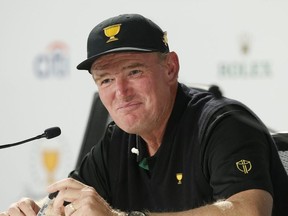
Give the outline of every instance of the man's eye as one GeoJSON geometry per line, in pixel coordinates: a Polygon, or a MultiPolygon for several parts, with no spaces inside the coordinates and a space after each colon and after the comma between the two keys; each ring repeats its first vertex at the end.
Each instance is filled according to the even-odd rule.
{"type": "Polygon", "coordinates": [[[140,70],[134,70],[130,72],[129,75],[132,76],[140,76],[143,72],[140,70]]]}
{"type": "Polygon", "coordinates": [[[107,85],[112,82],[112,79],[105,79],[101,81],[100,84],[101,85],[107,85]]]}

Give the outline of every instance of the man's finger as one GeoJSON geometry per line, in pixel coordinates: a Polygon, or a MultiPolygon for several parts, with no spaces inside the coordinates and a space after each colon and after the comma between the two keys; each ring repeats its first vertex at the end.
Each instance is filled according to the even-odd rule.
{"type": "Polygon", "coordinates": [[[84,185],[84,184],[74,179],[70,178],[66,178],[66,179],[61,180],[50,185],[47,189],[49,193],[51,193],[57,191],[64,190],[68,188],[77,189],[81,189],[84,185]]]}

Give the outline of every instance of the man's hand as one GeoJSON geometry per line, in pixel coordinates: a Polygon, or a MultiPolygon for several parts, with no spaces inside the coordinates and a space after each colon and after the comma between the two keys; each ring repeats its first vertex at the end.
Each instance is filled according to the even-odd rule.
{"type": "Polygon", "coordinates": [[[51,192],[60,191],[54,201],[53,206],[54,211],[58,213],[65,213],[65,216],[69,216],[73,214],[73,216],[81,215],[85,215],[90,216],[88,215],[107,216],[113,216],[118,215],[100,195],[96,192],[94,188],[88,186],[72,178],[68,178],[57,182],[53,184],[48,187],[48,192],[53,193],[51,192]],[[64,201],[71,203],[63,207],[64,201]]]}
{"type": "Polygon", "coordinates": [[[19,201],[15,203],[12,204],[6,212],[0,213],[0,216],[23,216],[27,215],[32,216],[36,216],[36,215],[40,208],[34,201],[28,198],[24,198],[19,201]]]}

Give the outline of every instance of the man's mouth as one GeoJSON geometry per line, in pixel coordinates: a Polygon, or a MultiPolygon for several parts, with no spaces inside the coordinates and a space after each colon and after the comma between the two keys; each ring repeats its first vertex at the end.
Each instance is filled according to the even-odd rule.
{"type": "Polygon", "coordinates": [[[121,111],[119,112],[125,111],[123,112],[131,111],[138,108],[141,104],[140,102],[128,102],[130,103],[125,103],[118,106],[117,111],[121,111]]]}

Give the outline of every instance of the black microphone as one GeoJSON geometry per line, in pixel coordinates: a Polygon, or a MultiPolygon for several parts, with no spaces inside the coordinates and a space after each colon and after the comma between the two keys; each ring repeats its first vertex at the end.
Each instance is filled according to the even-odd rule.
{"type": "Polygon", "coordinates": [[[15,143],[9,144],[0,145],[0,149],[16,146],[21,144],[45,137],[45,138],[49,139],[59,136],[61,133],[61,129],[58,127],[53,127],[46,129],[43,134],[39,135],[29,139],[15,143]]]}

